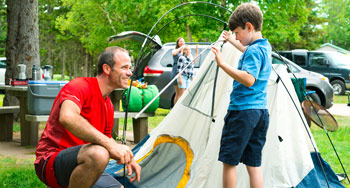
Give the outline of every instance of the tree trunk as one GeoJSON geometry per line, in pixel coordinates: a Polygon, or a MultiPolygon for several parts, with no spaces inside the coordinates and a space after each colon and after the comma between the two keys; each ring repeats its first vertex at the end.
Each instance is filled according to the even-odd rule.
{"type": "Polygon", "coordinates": [[[89,59],[89,55],[87,53],[83,53],[84,55],[84,61],[83,68],[82,73],[83,71],[83,77],[87,77],[88,75],[88,69],[89,59]]]}
{"type": "MultiPolygon", "coordinates": [[[[9,85],[9,78],[18,78],[17,64],[26,64],[26,77],[32,78],[31,77],[32,68],[33,64],[40,66],[39,48],[39,40],[38,17],[38,0],[6,0],[7,8],[7,17],[8,29],[6,43],[6,56],[7,60],[6,65],[5,83],[9,85]]],[[[4,105],[12,105],[11,101],[6,94],[4,101],[4,105]]]]}
{"type": "Polygon", "coordinates": [[[64,81],[65,79],[64,80],[65,76],[65,71],[66,57],[66,52],[65,48],[63,48],[62,55],[62,64],[61,68],[62,66],[61,75],[61,80],[64,81]]]}
{"type": "Polygon", "coordinates": [[[188,24],[185,24],[186,29],[187,33],[187,40],[188,42],[192,42],[192,36],[190,28],[188,24]]]}

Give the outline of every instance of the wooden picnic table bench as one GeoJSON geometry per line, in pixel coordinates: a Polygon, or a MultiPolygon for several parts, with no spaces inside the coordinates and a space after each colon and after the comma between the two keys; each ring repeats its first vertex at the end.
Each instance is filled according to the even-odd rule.
{"type": "MultiPolygon", "coordinates": [[[[137,143],[143,139],[148,133],[148,117],[152,117],[156,114],[154,113],[142,113],[139,117],[138,119],[135,119],[137,112],[129,112],[128,114],[128,118],[133,118],[133,128],[134,142],[137,143]]],[[[119,119],[125,117],[125,112],[119,111],[115,111],[114,114],[114,123],[115,121],[112,131],[112,135],[114,138],[118,135],[117,132],[119,127],[118,126],[119,119]]],[[[31,115],[27,114],[25,117],[26,121],[33,122],[44,122],[48,120],[49,116],[50,115],[31,115]]],[[[30,137],[34,140],[38,140],[38,130],[36,131],[31,131],[32,135],[28,136],[30,137]]]]}
{"type": "Polygon", "coordinates": [[[13,137],[13,121],[14,113],[21,111],[19,106],[2,106],[4,107],[0,107],[0,141],[12,141],[13,137]]]}

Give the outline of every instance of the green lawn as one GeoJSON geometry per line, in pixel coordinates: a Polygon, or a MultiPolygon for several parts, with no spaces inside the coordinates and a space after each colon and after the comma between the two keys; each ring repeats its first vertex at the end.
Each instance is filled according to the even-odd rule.
{"type": "Polygon", "coordinates": [[[346,95],[334,95],[334,99],[333,102],[336,103],[347,104],[348,102],[348,96],[346,95]]]}
{"type": "MultiPolygon", "coordinates": [[[[30,159],[24,160],[11,157],[0,156],[0,187],[46,187],[40,181],[35,174],[34,166],[33,165],[34,159],[30,159]]],[[[350,127],[347,122],[350,122],[350,117],[335,116],[336,119],[339,125],[339,130],[335,132],[330,132],[328,133],[333,142],[347,172],[350,173],[350,151],[350,127]]],[[[343,173],[343,171],[324,131],[315,125],[313,123],[311,130],[317,144],[317,146],[322,156],[331,166],[336,173],[343,173]]],[[[156,116],[149,118],[149,129],[154,129],[163,119],[169,112],[169,110],[161,109],[156,110],[156,116]]],[[[132,130],[132,120],[128,118],[128,130],[132,130]]],[[[14,126],[14,131],[19,131],[19,126],[16,122],[14,126]]],[[[339,101],[343,99],[343,96],[336,96],[334,100],[339,101]]],[[[120,130],[122,130],[124,119],[120,119],[120,130]]],[[[350,185],[345,179],[342,183],[348,188],[350,185]]],[[[41,130],[45,125],[41,125],[41,130]]]]}
{"type": "Polygon", "coordinates": [[[3,101],[4,95],[2,94],[0,94],[0,107],[3,106],[3,101]]]}
{"type": "Polygon", "coordinates": [[[30,160],[24,160],[11,157],[8,157],[0,156],[0,187],[7,188],[16,188],[14,187],[23,188],[27,188],[31,187],[36,188],[42,188],[46,187],[36,176],[33,163],[34,163],[34,159],[30,160]]]}
{"type": "MultiPolygon", "coordinates": [[[[338,116],[334,116],[338,123],[339,129],[335,132],[328,132],[328,134],[335,147],[335,148],[348,175],[350,175],[350,143],[350,127],[348,122],[350,122],[350,117],[338,116]]],[[[314,138],[317,144],[317,146],[324,160],[327,161],[335,172],[338,173],[344,174],[344,172],[337,157],[329,140],[324,130],[320,128],[314,124],[312,124],[311,129],[314,138]]],[[[348,188],[350,185],[345,179],[341,182],[348,188]]]]}

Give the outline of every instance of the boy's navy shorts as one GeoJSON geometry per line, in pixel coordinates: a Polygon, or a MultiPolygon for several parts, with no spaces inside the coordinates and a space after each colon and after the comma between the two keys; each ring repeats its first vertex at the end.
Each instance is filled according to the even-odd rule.
{"type": "Polygon", "coordinates": [[[262,150],[266,140],[266,136],[269,122],[269,114],[267,109],[251,109],[247,110],[233,111],[229,110],[225,118],[225,122],[222,134],[219,156],[219,161],[230,165],[237,166],[241,162],[248,166],[257,167],[261,166],[262,150]]]}

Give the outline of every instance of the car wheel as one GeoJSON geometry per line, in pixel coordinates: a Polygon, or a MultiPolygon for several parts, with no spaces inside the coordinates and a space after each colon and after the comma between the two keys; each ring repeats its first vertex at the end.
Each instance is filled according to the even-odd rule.
{"type": "Polygon", "coordinates": [[[335,80],[331,82],[331,84],[333,88],[334,94],[337,95],[344,95],[345,91],[345,85],[343,81],[339,80],[335,80]]]}
{"type": "MultiPolygon", "coordinates": [[[[312,93],[309,98],[311,99],[309,100],[316,102],[318,105],[322,106],[320,97],[319,96],[316,92],[314,93],[312,93]]],[[[311,90],[307,90],[308,92],[311,90]]]]}

